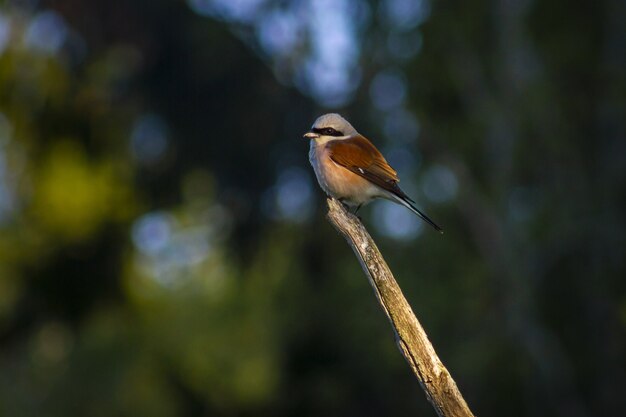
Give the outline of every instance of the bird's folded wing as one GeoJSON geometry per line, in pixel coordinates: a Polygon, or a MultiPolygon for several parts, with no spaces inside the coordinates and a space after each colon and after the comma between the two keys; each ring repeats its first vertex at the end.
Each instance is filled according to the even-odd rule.
{"type": "Polygon", "coordinates": [[[396,171],[389,165],[383,156],[370,141],[363,136],[359,135],[348,139],[328,141],[326,145],[331,160],[358,175],[368,180],[378,186],[391,192],[397,193],[400,189],[396,186],[399,181],[396,171]]]}

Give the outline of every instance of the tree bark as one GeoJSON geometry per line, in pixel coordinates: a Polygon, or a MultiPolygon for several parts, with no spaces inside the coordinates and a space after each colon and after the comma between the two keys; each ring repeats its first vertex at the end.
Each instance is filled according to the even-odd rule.
{"type": "Polygon", "coordinates": [[[348,212],[342,204],[330,197],[327,202],[329,209],[327,216],[332,225],[344,236],[356,255],[373,288],[379,302],[390,321],[396,336],[396,342],[438,415],[442,417],[462,417],[473,416],[450,374],[438,357],[424,330],[414,314],[375,243],[359,219],[354,215],[348,212]]]}

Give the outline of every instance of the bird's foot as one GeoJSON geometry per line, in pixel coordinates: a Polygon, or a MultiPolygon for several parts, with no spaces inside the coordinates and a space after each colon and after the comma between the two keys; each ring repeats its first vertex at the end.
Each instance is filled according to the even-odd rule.
{"type": "Polygon", "coordinates": [[[357,205],[356,207],[354,206],[348,205],[344,199],[342,198],[335,199],[340,202],[347,212],[353,215],[359,219],[362,222],[362,218],[357,214],[359,210],[362,206],[362,204],[357,205]]]}
{"type": "Polygon", "coordinates": [[[361,204],[355,207],[348,207],[348,212],[356,217],[360,221],[364,220],[358,214],[358,212],[362,205],[361,204]]]}
{"type": "Polygon", "coordinates": [[[339,201],[346,210],[350,213],[352,213],[351,210],[350,206],[346,203],[344,199],[340,198],[336,200],[339,201]]]}

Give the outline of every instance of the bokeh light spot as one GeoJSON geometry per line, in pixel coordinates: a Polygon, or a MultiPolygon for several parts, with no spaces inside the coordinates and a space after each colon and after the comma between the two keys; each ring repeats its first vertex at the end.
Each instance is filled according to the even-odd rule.
{"type": "Polygon", "coordinates": [[[370,87],[370,95],[375,106],[380,110],[386,111],[397,107],[402,104],[405,99],[407,91],[405,78],[401,72],[394,70],[385,70],[376,75],[373,80],[370,87]]]}
{"type": "Polygon", "coordinates": [[[279,176],[276,187],[276,206],[281,217],[296,222],[302,222],[310,218],[312,211],[312,193],[311,180],[309,174],[301,168],[297,167],[292,167],[282,172],[279,176]]]}
{"type": "Polygon", "coordinates": [[[419,123],[416,117],[409,111],[403,108],[396,108],[384,117],[384,130],[385,135],[388,139],[394,142],[412,142],[417,139],[420,129],[419,123]]]}
{"type": "Polygon", "coordinates": [[[188,4],[193,11],[201,15],[214,17],[224,20],[243,22],[249,22],[255,18],[267,0],[187,0],[188,4]]]}
{"type": "MultiPolygon", "coordinates": [[[[393,146],[385,150],[384,154],[392,167],[399,173],[401,178],[407,178],[410,174],[415,172],[418,166],[418,161],[413,152],[404,146],[393,146]]],[[[403,181],[403,186],[406,181],[403,181]]]]}
{"type": "Polygon", "coordinates": [[[29,47],[46,53],[53,54],[57,52],[63,45],[67,37],[68,31],[65,23],[62,17],[54,11],[45,11],[36,15],[31,21],[25,33],[25,44],[29,47]]]}
{"type": "Polygon", "coordinates": [[[374,207],[374,212],[375,226],[379,232],[386,236],[394,239],[407,241],[415,238],[422,233],[423,226],[420,220],[411,212],[405,207],[389,202],[377,202],[374,207]]]}
{"type": "Polygon", "coordinates": [[[383,5],[384,12],[391,28],[396,30],[407,31],[413,29],[424,22],[430,15],[431,7],[428,0],[386,0],[383,5]]]}
{"type": "Polygon", "coordinates": [[[170,214],[163,212],[154,212],[143,215],[133,224],[132,231],[132,240],[136,247],[144,254],[154,256],[167,247],[170,241],[174,224],[174,219],[170,214]]]}
{"type": "Polygon", "coordinates": [[[361,81],[359,32],[369,22],[371,14],[370,7],[366,3],[349,0],[319,0],[307,2],[295,2],[273,3],[266,0],[187,0],[189,7],[198,14],[223,20],[245,29],[241,31],[235,30],[236,35],[255,48],[259,45],[262,51],[271,61],[275,75],[280,82],[291,83],[327,108],[341,107],[350,101],[361,81]],[[255,37],[247,36],[248,29],[255,37]]]}
{"type": "Polygon", "coordinates": [[[267,53],[271,55],[286,55],[290,53],[300,41],[300,26],[292,14],[287,13],[283,11],[272,11],[259,21],[258,34],[262,46],[267,53]]]}
{"type": "Polygon", "coordinates": [[[441,165],[434,165],[425,173],[423,181],[423,190],[426,197],[430,200],[437,203],[445,202],[456,197],[458,184],[458,180],[452,170],[445,166],[441,165]]]}
{"type": "Polygon", "coordinates": [[[11,23],[8,17],[7,17],[2,13],[0,11],[0,55],[3,53],[9,41],[11,32],[11,23]]]}
{"type": "Polygon", "coordinates": [[[360,82],[360,72],[357,65],[359,51],[355,36],[355,22],[350,19],[350,13],[354,7],[353,2],[345,0],[320,0],[310,3],[310,12],[309,29],[311,36],[313,50],[311,56],[304,60],[304,68],[305,78],[313,96],[321,103],[330,107],[341,106],[347,102],[360,82]]]}
{"type": "Polygon", "coordinates": [[[143,114],[134,124],[131,135],[131,151],[134,158],[142,164],[147,165],[152,165],[160,161],[166,151],[168,144],[168,138],[166,125],[162,119],[156,115],[152,114],[143,114]]]}

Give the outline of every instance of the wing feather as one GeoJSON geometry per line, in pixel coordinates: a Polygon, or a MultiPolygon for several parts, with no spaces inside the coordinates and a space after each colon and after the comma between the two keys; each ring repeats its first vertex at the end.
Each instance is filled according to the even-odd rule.
{"type": "Polygon", "coordinates": [[[404,205],[440,232],[443,233],[442,229],[427,216],[413,205],[414,201],[403,192],[398,185],[399,180],[396,171],[390,166],[382,155],[371,142],[361,135],[357,135],[348,139],[341,139],[329,141],[326,144],[331,160],[392,194],[393,198],[398,202],[404,205]]]}
{"type": "Polygon", "coordinates": [[[397,185],[399,179],[396,172],[388,163],[383,156],[370,141],[361,135],[358,135],[348,139],[336,140],[327,142],[326,146],[329,151],[330,158],[339,165],[362,177],[384,189],[404,197],[405,195],[397,185]]]}
{"type": "Polygon", "coordinates": [[[383,180],[399,181],[396,171],[389,165],[383,156],[369,140],[359,134],[349,139],[329,141],[326,145],[330,152],[330,156],[333,161],[358,174],[362,174],[362,170],[378,176],[383,180]]]}

